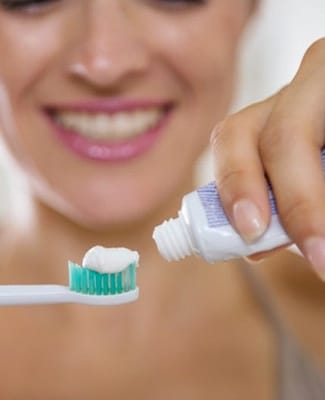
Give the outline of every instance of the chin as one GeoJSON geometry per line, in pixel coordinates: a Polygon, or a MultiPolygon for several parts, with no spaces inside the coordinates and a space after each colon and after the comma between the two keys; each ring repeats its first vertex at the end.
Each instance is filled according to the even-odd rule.
{"type": "Polygon", "coordinates": [[[85,229],[94,231],[98,232],[102,232],[106,231],[112,233],[112,231],[119,232],[123,230],[130,230],[130,227],[134,229],[137,226],[141,225],[147,218],[146,212],[141,213],[128,210],[128,212],[102,213],[97,210],[96,212],[86,214],[77,212],[66,214],[70,221],[81,227],[85,229]]]}
{"type": "Polygon", "coordinates": [[[64,181],[57,179],[51,179],[51,184],[45,183],[50,180],[38,179],[33,182],[33,192],[43,206],[49,210],[53,211],[67,220],[83,228],[98,231],[111,231],[131,230],[144,225],[153,225],[158,214],[162,216],[162,210],[168,207],[171,201],[175,196],[175,183],[170,180],[166,183],[163,179],[159,179],[159,185],[156,178],[150,179],[141,179],[141,175],[134,174],[131,178],[125,179],[108,176],[97,180],[84,178],[81,185],[80,180],[71,179],[64,181]],[[56,186],[53,182],[59,182],[56,186]]]}
{"type": "Polygon", "coordinates": [[[87,200],[82,203],[79,202],[65,201],[60,204],[48,204],[48,206],[67,219],[71,222],[85,229],[101,232],[106,231],[119,231],[126,229],[134,228],[138,225],[142,225],[144,222],[149,220],[157,206],[144,200],[139,202],[138,205],[134,203],[130,204],[129,202],[122,204],[119,202],[108,202],[100,204],[94,201],[87,200]]]}

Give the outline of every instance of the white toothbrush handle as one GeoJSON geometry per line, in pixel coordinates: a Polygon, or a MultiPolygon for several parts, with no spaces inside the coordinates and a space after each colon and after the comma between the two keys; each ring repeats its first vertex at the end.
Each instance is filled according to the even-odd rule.
{"type": "Polygon", "coordinates": [[[59,285],[0,285],[0,306],[21,305],[46,304],[73,303],[78,303],[92,305],[116,305],[134,301],[138,298],[138,288],[129,292],[113,295],[90,295],[73,292],[67,287],[59,285]]]}
{"type": "Polygon", "coordinates": [[[0,305],[19,305],[28,304],[61,303],[65,299],[69,289],[63,286],[57,285],[0,285],[0,305]]]}

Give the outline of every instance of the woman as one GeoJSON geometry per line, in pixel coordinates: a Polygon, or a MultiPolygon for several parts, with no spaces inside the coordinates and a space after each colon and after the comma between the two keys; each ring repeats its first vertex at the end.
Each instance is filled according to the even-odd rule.
{"type": "MultiPolygon", "coordinates": [[[[4,143],[29,180],[33,208],[25,221],[10,220],[3,230],[1,252],[1,283],[66,283],[66,260],[80,261],[86,250],[95,244],[130,247],[141,252],[141,266],[138,279],[141,293],[139,302],[121,307],[100,309],[74,305],[1,309],[0,349],[2,357],[0,399],[122,399],[126,398],[213,399],[275,399],[279,388],[275,334],[277,327],[269,324],[269,313],[260,304],[265,300],[251,289],[255,287],[237,261],[213,267],[198,259],[187,259],[170,267],[161,259],[151,238],[154,226],[177,212],[182,196],[194,188],[193,175],[196,159],[207,145],[213,126],[224,117],[231,99],[238,41],[256,3],[248,0],[65,0],[49,1],[1,0],[0,5],[0,71],[1,93],[0,120],[4,143]]],[[[216,150],[217,178],[225,206],[235,227],[248,240],[254,240],[266,227],[268,214],[262,171],[265,167],[272,180],[285,228],[317,268],[324,265],[318,260],[324,251],[315,238],[322,235],[323,181],[317,152],[323,144],[324,124],[324,43],[320,42],[309,51],[296,79],[279,94],[228,119],[215,130],[212,141],[216,150]],[[294,162],[297,154],[303,159],[304,171],[294,162]],[[292,181],[297,172],[302,173],[300,182],[292,181]],[[252,199],[258,206],[252,206],[247,199],[252,199]]],[[[262,268],[263,280],[276,295],[283,316],[313,356],[325,361],[325,353],[322,347],[324,288],[303,259],[282,251],[265,262],[269,267],[262,268]]],[[[319,373],[308,364],[313,377],[319,373]]],[[[322,382],[313,384],[318,391],[322,382]]]]}

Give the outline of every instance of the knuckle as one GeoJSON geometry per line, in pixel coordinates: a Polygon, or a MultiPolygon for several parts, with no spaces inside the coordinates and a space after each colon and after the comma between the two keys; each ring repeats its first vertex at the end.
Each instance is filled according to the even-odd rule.
{"type": "Polygon", "coordinates": [[[319,82],[321,82],[324,71],[325,44],[325,38],[321,38],[310,45],[310,46],[306,51],[304,55],[302,60],[301,65],[293,81],[301,81],[307,80],[308,76],[312,76],[316,73],[317,76],[317,70],[321,73],[319,82]]]}
{"type": "Polygon", "coordinates": [[[220,140],[220,135],[221,137],[224,133],[224,128],[225,122],[223,121],[216,125],[212,131],[210,138],[210,144],[211,144],[213,148],[217,148],[218,144],[220,140]]]}
{"type": "Polygon", "coordinates": [[[240,131],[242,131],[242,126],[241,119],[239,114],[234,114],[227,117],[219,124],[215,127],[212,133],[211,138],[211,143],[214,149],[216,150],[221,147],[229,146],[234,142],[235,138],[240,131]]]}
{"type": "Polygon", "coordinates": [[[210,138],[210,142],[214,149],[222,148],[232,146],[236,146],[237,142],[242,142],[242,137],[244,133],[248,141],[252,139],[255,141],[260,130],[260,125],[264,126],[266,121],[265,110],[268,110],[275,99],[275,95],[261,102],[250,105],[243,109],[235,113],[228,116],[220,123],[213,130],[210,138]]]}

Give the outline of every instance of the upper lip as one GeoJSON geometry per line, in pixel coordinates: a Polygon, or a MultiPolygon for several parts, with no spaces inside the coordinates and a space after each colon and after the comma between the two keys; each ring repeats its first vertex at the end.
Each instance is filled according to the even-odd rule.
{"type": "Polygon", "coordinates": [[[171,108],[172,104],[171,101],[152,99],[137,99],[115,98],[104,99],[94,99],[72,102],[64,102],[56,104],[52,104],[45,107],[46,111],[53,113],[60,111],[80,112],[95,113],[106,113],[111,114],[119,112],[124,112],[157,107],[167,110],[171,108]]]}

